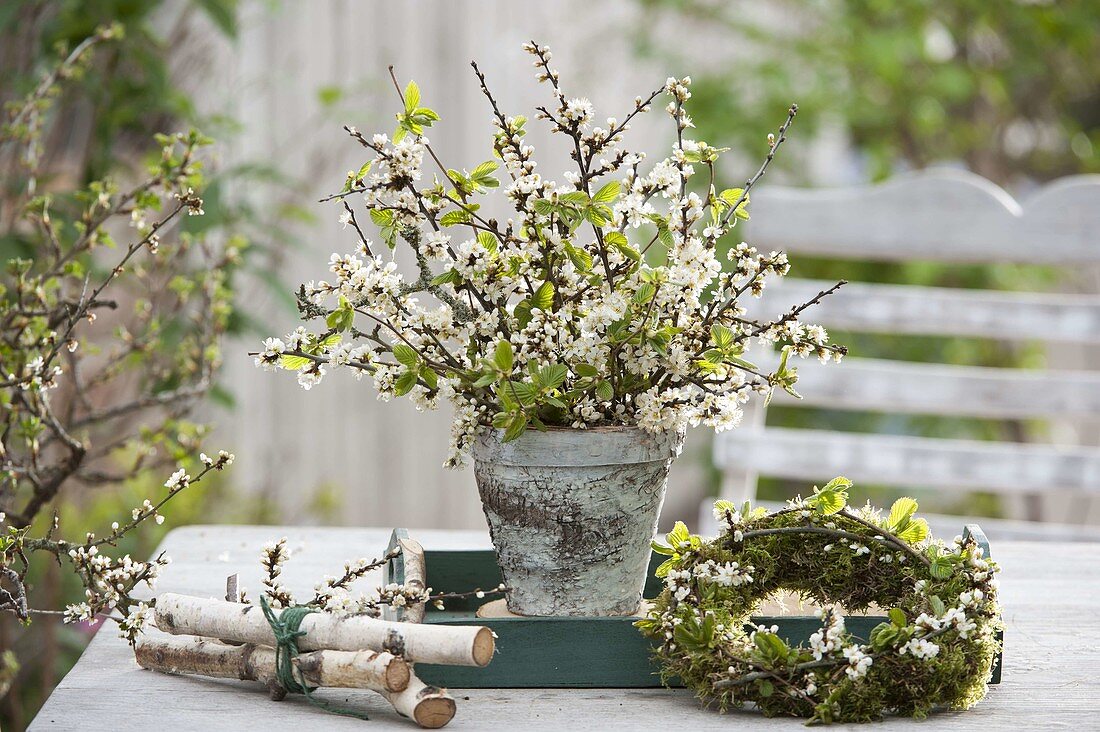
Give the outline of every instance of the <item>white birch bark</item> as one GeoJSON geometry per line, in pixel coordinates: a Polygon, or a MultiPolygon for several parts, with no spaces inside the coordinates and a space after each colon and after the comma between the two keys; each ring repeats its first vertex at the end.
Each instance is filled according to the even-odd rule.
{"type": "Polygon", "coordinates": [[[456,709],[455,700],[443,689],[427,685],[413,674],[406,688],[400,692],[382,692],[399,713],[414,720],[420,726],[426,728],[439,728],[444,726],[454,717],[456,709]]]}
{"type": "MultiPolygon", "coordinates": [[[[198,675],[256,681],[269,684],[277,680],[274,648],[250,644],[231,646],[211,638],[188,636],[162,638],[146,635],[139,637],[135,650],[136,660],[142,667],[166,673],[198,675]]],[[[408,687],[412,676],[408,662],[389,653],[369,651],[355,652],[320,650],[301,654],[292,660],[305,684],[315,687],[358,688],[368,689],[387,695],[398,695],[408,687]]]]}
{"type": "MultiPolygon", "coordinates": [[[[305,633],[297,641],[302,651],[323,650],[357,651],[364,650],[385,651],[402,657],[410,663],[474,666],[483,667],[491,661],[495,646],[492,630],[482,626],[450,626],[393,622],[362,616],[338,617],[322,613],[312,613],[303,619],[300,628],[305,633]]],[[[260,607],[170,593],[159,596],[156,605],[156,622],[159,630],[176,635],[186,634],[268,646],[275,645],[274,635],[260,607]]]]}

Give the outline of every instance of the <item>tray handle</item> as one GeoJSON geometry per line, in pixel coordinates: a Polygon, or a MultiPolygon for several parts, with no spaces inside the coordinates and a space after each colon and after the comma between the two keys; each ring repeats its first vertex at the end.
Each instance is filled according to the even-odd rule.
{"type": "MultiPolygon", "coordinates": [[[[383,586],[391,583],[404,584],[411,589],[422,591],[427,589],[424,550],[420,543],[410,537],[407,528],[394,528],[387,549],[388,554],[399,548],[399,553],[388,561],[383,568],[383,586]]],[[[383,618],[387,620],[422,623],[427,608],[424,602],[402,608],[387,606],[383,607],[383,618]]]]}
{"type": "MultiPolygon", "coordinates": [[[[963,539],[973,539],[977,545],[984,550],[984,557],[989,560],[991,553],[989,541],[984,532],[978,524],[966,524],[964,528],[963,539]]],[[[1003,650],[997,654],[992,668],[989,683],[992,684],[1001,684],[1003,660],[1003,650]]],[[[998,631],[997,636],[997,640],[1003,645],[1004,640],[1003,631],[998,631]]]]}

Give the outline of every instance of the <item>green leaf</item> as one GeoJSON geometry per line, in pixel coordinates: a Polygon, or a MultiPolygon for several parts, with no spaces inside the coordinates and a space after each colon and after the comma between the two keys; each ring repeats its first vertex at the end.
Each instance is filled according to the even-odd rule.
{"type": "Polygon", "coordinates": [[[672,568],[676,566],[678,559],[674,557],[663,562],[655,569],[655,575],[659,578],[664,578],[672,568]]]}
{"type": "Polygon", "coordinates": [[[719,499],[714,502],[714,510],[724,512],[728,511],[735,515],[739,512],[738,507],[732,501],[719,499]]]}
{"type": "Polygon", "coordinates": [[[420,380],[424,381],[428,388],[433,390],[437,388],[438,384],[438,376],[432,369],[427,366],[423,366],[420,370],[419,374],[420,380]]]}
{"type": "Polygon", "coordinates": [[[498,380],[498,376],[494,373],[488,373],[483,375],[475,381],[473,385],[476,387],[482,388],[494,384],[498,380]]]}
{"type": "Polygon", "coordinates": [[[890,511],[887,525],[891,530],[902,529],[906,526],[918,507],[917,501],[909,497],[903,497],[896,500],[893,504],[890,511]]]}
{"type": "Polygon", "coordinates": [[[656,286],[651,283],[646,282],[641,284],[635,292],[632,299],[635,304],[646,304],[652,299],[656,292],[656,286]]]}
{"type": "Polygon", "coordinates": [[[678,550],[682,543],[690,541],[691,535],[685,523],[681,521],[676,521],[673,530],[666,534],[666,541],[673,549],[678,550]]]}
{"type": "Polygon", "coordinates": [[[331,312],[326,318],[326,325],[331,329],[340,332],[348,330],[352,326],[354,319],[354,312],[350,306],[345,307],[341,307],[331,312]]]}
{"type": "Polygon", "coordinates": [[[370,209],[369,215],[373,223],[378,226],[383,227],[392,226],[394,218],[392,211],[384,209],[370,209]]]}
{"type": "Polygon", "coordinates": [[[413,368],[418,363],[418,356],[415,350],[406,344],[399,343],[392,346],[392,351],[395,358],[401,364],[409,368],[413,368]]]}
{"type": "Polygon", "coordinates": [[[907,618],[905,612],[899,608],[893,608],[889,610],[888,615],[893,624],[900,628],[907,626],[907,618]]]}
{"type": "Polygon", "coordinates": [[[498,169],[499,165],[493,161],[487,161],[477,166],[470,174],[470,179],[484,187],[489,188],[494,188],[499,185],[499,181],[494,177],[491,174],[498,169]]]}
{"type": "Polygon", "coordinates": [[[754,643],[766,659],[774,662],[784,660],[787,656],[789,649],[787,645],[776,634],[769,632],[758,631],[753,635],[754,643]]]}
{"type": "Polygon", "coordinates": [[[641,254],[634,248],[630,246],[625,235],[618,232],[612,232],[605,234],[604,239],[605,244],[615,249],[628,258],[636,262],[641,260],[641,254]]]}
{"type": "Polygon", "coordinates": [[[676,552],[670,546],[654,540],[651,543],[651,547],[654,552],[666,556],[675,556],[676,552]]]}
{"type": "Polygon", "coordinates": [[[521,328],[525,328],[532,318],[532,305],[530,299],[526,299],[516,304],[513,310],[513,314],[517,320],[521,328]]]}
{"type": "Polygon", "coordinates": [[[506,392],[510,397],[518,401],[524,406],[530,406],[534,405],[537,399],[538,393],[537,387],[530,383],[515,381],[508,381],[502,386],[502,390],[506,392]]]}
{"type": "MultiPolygon", "coordinates": [[[[719,195],[719,199],[723,202],[725,210],[735,205],[744,192],[741,188],[724,189],[719,195]]],[[[744,200],[738,206],[735,212],[736,217],[743,220],[749,220],[749,215],[747,209],[749,202],[749,197],[745,196],[744,200]]]]}
{"type": "Polygon", "coordinates": [[[566,366],[559,364],[552,364],[538,369],[538,376],[543,385],[548,388],[558,388],[564,381],[568,374],[568,370],[566,366]]]}
{"type": "Polygon", "coordinates": [[[494,172],[499,168],[499,164],[494,161],[487,161],[478,165],[471,173],[471,178],[477,179],[488,175],[494,172]]]}
{"type": "Polygon", "coordinates": [[[573,246],[567,243],[565,243],[565,252],[573,264],[579,271],[584,272],[591,270],[593,263],[593,256],[583,248],[573,246]]]}
{"type": "Polygon", "coordinates": [[[568,405],[563,401],[553,396],[545,396],[544,399],[545,403],[557,408],[564,410],[568,409],[568,405]]]}
{"type": "Polygon", "coordinates": [[[944,602],[937,596],[930,596],[929,601],[935,615],[939,617],[945,613],[946,609],[944,602]]]}
{"type": "Polygon", "coordinates": [[[467,223],[471,220],[470,214],[464,210],[455,210],[443,215],[439,220],[440,226],[447,227],[467,223]]]}
{"type": "Polygon", "coordinates": [[[401,374],[394,383],[394,391],[397,396],[402,396],[408,393],[417,383],[417,373],[411,369],[401,374]]]}
{"type": "Polygon", "coordinates": [[[598,398],[602,401],[611,401],[614,396],[614,390],[610,382],[606,380],[601,380],[596,386],[595,392],[598,398]]]}
{"type": "Polygon", "coordinates": [[[549,199],[535,199],[534,206],[535,212],[541,215],[549,215],[555,210],[555,206],[549,199]]]}
{"type": "Polygon", "coordinates": [[[873,648],[877,650],[884,650],[892,645],[897,638],[899,629],[898,627],[889,623],[880,623],[873,628],[868,639],[873,648]]]}
{"type": "Polygon", "coordinates": [[[711,333],[712,343],[717,347],[724,350],[731,347],[734,342],[734,336],[732,331],[727,326],[717,323],[712,326],[711,333]]]}
{"type": "Polygon", "coordinates": [[[580,363],[573,365],[572,370],[580,377],[592,378],[598,376],[599,372],[597,368],[587,363],[580,363]]]}
{"type": "Polygon", "coordinates": [[[815,488],[815,494],[807,499],[806,503],[814,507],[823,515],[831,515],[837,513],[845,507],[848,497],[846,489],[852,485],[846,478],[838,477],[831,481],[822,488],[815,488]]]}
{"type": "Polygon", "coordinates": [[[283,369],[297,371],[311,363],[311,359],[305,357],[292,355],[283,355],[280,360],[280,364],[283,369]]]}
{"type": "Polygon", "coordinates": [[[538,287],[532,298],[532,306],[548,312],[553,304],[554,290],[554,285],[548,279],[538,287]]]}
{"type": "Polygon", "coordinates": [[[604,242],[609,246],[615,247],[626,246],[629,244],[627,237],[623,233],[616,231],[604,233],[604,242]]]}
{"type": "Polygon", "coordinates": [[[514,356],[512,346],[509,341],[502,339],[497,343],[494,354],[494,363],[500,370],[506,373],[511,371],[514,360],[514,356]]]}
{"type": "Polygon", "coordinates": [[[824,487],[823,490],[845,490],[850,489],[853,485],[852,481],[843,476],[838,476],[829,481],[824,487]]]}
{"type": "Polygon", "coordinates": [[[507,442],[518,438],[526,430],[528,423],[528,417],[522,413],[517,413],[512,418],[505,432],[504,441],[507,442]]]}
{"type": "Polygon", "coordinates": [[[435,286],[445,284],[456,284],[461,282],[461,276],[455,269],[450,269],[431,279],[431,285],[435,286]]]}
{"type": "Polygon", "coordinates": [[[477,241],[488,251],[492,253],[496,253],[499,247],[499,243],[497,237],[493,233],[484,231],[479,231],[477,237],[477,241]]]}
{"type": "Polygon", "coordinates": [[[931,560],[929,567],[929,571],[932,577],[936,579],[949,579],[953,573],[954,565],[948,556],[938,556],[931,560]]]}
{"type": "Polygon", "coordinates": [[[621,186],[619,181],[613,180],[602,186],[592,197],[592,202],[605,204],[613,202],[620,192],[621,186]]]}
{"type": "Polygon", "coordinates": [[[745,191],[741,188],[730,188],[722,191],[718,194],[718,198],[724,202],[727,207],[733,206],[743,193],[745,191]]]}
{"type": "Polygon", "coordinates": [[[911,520],[903,530],[897,532],[897,536],[908,543],[915,544],[925,540],[929,534],[929,527],[927,521],[922,518],[916,518],[911,520]]]}
{"type": "Polygon", "coordinates": [[[405,88],[404,95],[405,106],[407,114],[411,114],[420,106],[421,95],[419,87],[414,81],[410,80],[405,88]]]}
{"type": "Polygon", "coordinates": [[[763,698],[768,698],[774,694],[774,684],[769,680],[763,679],[758,682],[759,695],[763,698]]]}
{"type": "Polygon", "coordinates": [[[758,370],[758,366],[752,362],[746,360],[738,356],[728,355],[725,358],[727,362],[748,369],[754,370],[754,371],[758,370]]]}

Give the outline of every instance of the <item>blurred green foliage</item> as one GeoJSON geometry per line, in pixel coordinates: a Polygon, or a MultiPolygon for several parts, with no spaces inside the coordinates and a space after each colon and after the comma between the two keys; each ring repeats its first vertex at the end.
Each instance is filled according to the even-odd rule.
{"type": "Polygon", "coordinates": [[[866,160],[868,178],[878,180],[900,169],[924,167],[938,161],[963,162],[969,169],[1005,186],[1100,169],[1100,0],[1067,0],[1063,2],[986,2],[982,0],[779,0],[765,5],[737,0],[639,0],[646,10],[636,36],[639,50],[685,67],[678,40],[701,30],[701,37],[721,39],[712,47],[721,64],[692,64],[694,113],[701,137],[755,153],[763,148],[763,133],[775,126],[787,105],[796,100],[801,107],[795,134],[807,138],[824,125],[840,125],[866,160]]]}
{"type": "MultiPolygon", "coordinates": [[[[643,9],[635,34],[636,50],[670,69],[689,69],[693,78],[691,107],[699,139],[735,148],[752,161],[765,147],[765,134],[775,128],[791,101],[800,105],[791,140],[775,162],[791,181],[807,184],[805,154],[819,131],[838,130],[848,139],[863,177],[871,181],[937,163],[960,165],[1014,191],[1059,176],[1100,171],[1100,0],[991,3],[975,0],[782,0],[764,5],[736,0],[638,0],[643,9]],[[711,63],[700,63],[697,46],[680,43],[685,36],[708,40],[711,63]]],[[[1043,290],[1064,282],[1063,273],[1041,265],[945,265],[933,262],[895,263],[828,260],[794,256],[792,274],[797,277],[984,289],[1043,290]]],[[[1030,440],[1042,433],[1043,425],[1006,421],[801,409],[775,402],[768,414],[768,425],[977,439],[1030,440]]],[[[1044,362],[1041,347],[976,339],[913,337],[833,332],[835,341],[848,345],[854,356],[1000,367],[1036,367],[1044,362]]],[[[927,495],[921,502],[933,510],[998,515],[1003,507],[989,495],[954,497],[927,495]]],[[[765,478],[760,485],[761,497],[777,499],[805,490],[805,486],[765,478]]],[[[862,485],[876,502],[890,501],[902,492],[862,485]]],[[[851,173],[843,172],[832,184],[849,182],[851,173]]]]}
{"type": "MultiPolygon", "coordinates": [[[[192,97],[179,86],[173,72],[173,59],[185,51],[194,34],[221,33],[230,41],[237,36],[237,0],[24,0],[0,5],[0,66],[6,82],[0,86],[0,104],[27,94],[57,57],[57,48],[72,48],[98,27],[118,22],[126,30],[124,39],[103,48],[81,80],[67,85],[56,107],[47,137],[43,168],[56,185],[79,187],[110,174],[119,177],[140,164],[153,134],[195,126],[224,144],[242,131],[235,119],[219,112],[201,113],[192,97]]],[[[311,212],[298,203],[304,188],[285,174],[274,160],[254,160],[217,166],[208,172],[204,198],[205,216],[188,218],[181,229],[184,233],[246,237],[250,244],[245,253],[245,267],[293,312],[294,303],[275,273],[283,252],[298,243],[292,225],[314,221],[311,212]],[[258,209],[259,192],[263,194],[264,208],[258,209]]],[[[255,327],[247,307],[236,307],[230,332],[255,327]]],[[[0,241],[0,258],[13,257],[12,242],[0,241]]]]}

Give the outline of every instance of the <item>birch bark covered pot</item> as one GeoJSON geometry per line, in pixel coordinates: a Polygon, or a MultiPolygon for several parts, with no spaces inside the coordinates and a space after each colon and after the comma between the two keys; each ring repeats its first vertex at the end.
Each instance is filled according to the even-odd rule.
{"type": "Polygon", "coordinates": [[[650,550],[665,493],[669,467],[682,448],[683,432],[649,433],[634,427],[613,428],[529,430],[513,441],[502,443],[500,430],[487,431],[477,437],[472,450],[478,487],[503,579],[511,590],[506,597],[509,611],[522,615],[576,615],[595,616],[632,615],[638,611],[648,569],[650,550]]]}

